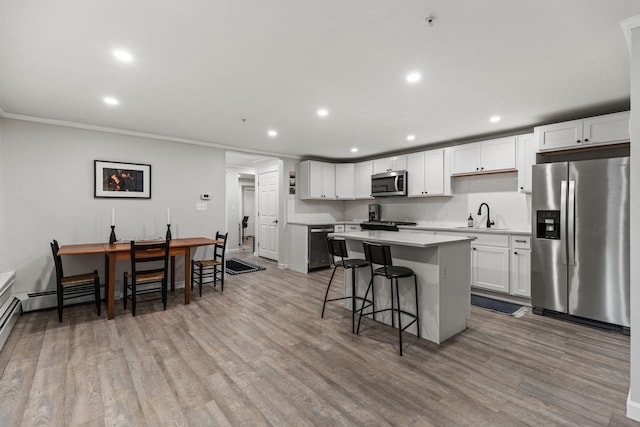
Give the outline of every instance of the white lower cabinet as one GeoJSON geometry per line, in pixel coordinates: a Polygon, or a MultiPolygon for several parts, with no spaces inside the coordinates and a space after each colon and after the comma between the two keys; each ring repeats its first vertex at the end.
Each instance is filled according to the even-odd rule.
{"type": "Polygon", "coordinates": [[[511,274],[510,281],[510,293],[517,296],[530,298],[531,294],[531,260],[530,237],[526,236],[511,236],[511,261],[510,270],[511,274]]]}
{"type": "Polygon", "coordinates": [[[509,293],[509,248],[471,244],[471,250],[472,286],[497,292],[509,293]]]}
{"type": "Polygon", "coordinates": [[[474,288],[526,298],[530,298],[530,266],[531,250],[530,245],[531,237],[527,235],[514,235],[493,233],[483,233],[448,231],[438,231],[434,234],[447,235],[459,235],[463,234],[474,239],[471,244],[471,286],[474,288]]]}

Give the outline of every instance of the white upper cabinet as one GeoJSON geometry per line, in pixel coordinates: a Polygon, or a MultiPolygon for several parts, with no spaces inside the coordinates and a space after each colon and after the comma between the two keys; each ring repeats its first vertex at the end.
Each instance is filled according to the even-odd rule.
{"type": "Polygon", "coordinates": [[[630,112],[623,112],[594,117],[581,120],[576,120],[536,127],[535,132],[538,151],[549,151],[580,148],[580,147],[612,144],[630,141],[629,126],[630,112]]]}
{"type": "Polygon", "coordinates": [[[451,147],[451,174],[462,174],[479,172],[480,164],[480,143],[473,143],[451,147]]]}
{"type": "Polygon", "coordinates": [[[407,156],[408,186],[408,197],[421,197],[450,195],[450,176],[448,172],[449,154],[449,148],[444,149],[436,149],[418,153],[414,153],[407,156]]]}
{"type": "Polygon", "coordinates": [[[364,161],[366,162],[355,163],[355,199],[372,199],[371,192],[371,176],[373,173],[373,161],[364,161]]]}
{"type": "Polygon", "coordinates": [[[516,143],[515,136],[507,137],[467,144],[451,147],[451,174],[467,174],[514,170],[516,169],[516,143]]]}
{"type": "Polygon", "coordinates": [[[299,169],[300,197],[303,199],[335,199],[335,178],[335,164],[315,161],[304,161],[300,163],[299,169]]]}
{"type": "Polygon", "coordinates": [[[517,136],[518,166],[518,187],[520,192],[529,193],[532,191],[532,166],[536,164],[536,149],[537,147],[536,140],[533,133],[517,136]]]}
{"type": "Polygon", "coordinates": [[[385,172],[390,171],[398,171],[407,169],[407,155],[400,155],[402,156],[397,156],[373,160],[373,173],[376,174],[385,172]]]}
{"type": "Polygon", "coordinates": [[[338,164],[335,164],[335,198],[341,200],[354,199],[354,175],[355,167],[353,163],[342,163],[338,164]]]}

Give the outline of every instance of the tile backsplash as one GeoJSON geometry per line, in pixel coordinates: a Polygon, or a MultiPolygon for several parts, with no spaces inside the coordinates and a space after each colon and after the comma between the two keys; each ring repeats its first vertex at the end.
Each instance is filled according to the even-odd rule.
{"type": "Polygon", "coordinates": [[[313,220],[317,219],[328,220],[362,220],[367,218],[368,203],[376,203],[381,205],[381,216],[383,220],[403,220],[447,226],[466,226],[469,213],[473,216],[476,226],[482,227],[486,222],[486,207],[482,208],[482,215],[477,215],[480,204],[484,202],[489,205],[491,217],[497,228],[520,229],[529,229],[531,222],[531,196],[517,191],[517,173],[496,174],[456,177],[452,178],[452,197],[417,198],[395,197],[341,202],[290,200],[288,205],[287,214],[289,218],[313,220]]]}

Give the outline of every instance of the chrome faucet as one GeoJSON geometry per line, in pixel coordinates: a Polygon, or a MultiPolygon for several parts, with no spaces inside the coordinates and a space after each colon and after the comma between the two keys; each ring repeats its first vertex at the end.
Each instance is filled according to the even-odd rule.
{"type": "Polygon", "coordinates": [[[494,222],[490,220],[490,209],[488,204],[484,202],[482,202],[479,208],[477,215],[481,215],[482,205],[486,206],[487,210],[487,217],[486,228],[491,228],[492,225],[496,225],[495,224],[494,222]]]}

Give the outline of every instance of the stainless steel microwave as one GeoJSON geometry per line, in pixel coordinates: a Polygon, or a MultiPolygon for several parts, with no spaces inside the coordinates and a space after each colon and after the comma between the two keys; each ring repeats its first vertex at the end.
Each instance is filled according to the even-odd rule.
{"type": "Polygon", "coordinates": [[[407,171],[392,171],[371,175],[371,188],[372,192],[371,195],[375,197],[390,196],[407,196],[407,171]]]}

